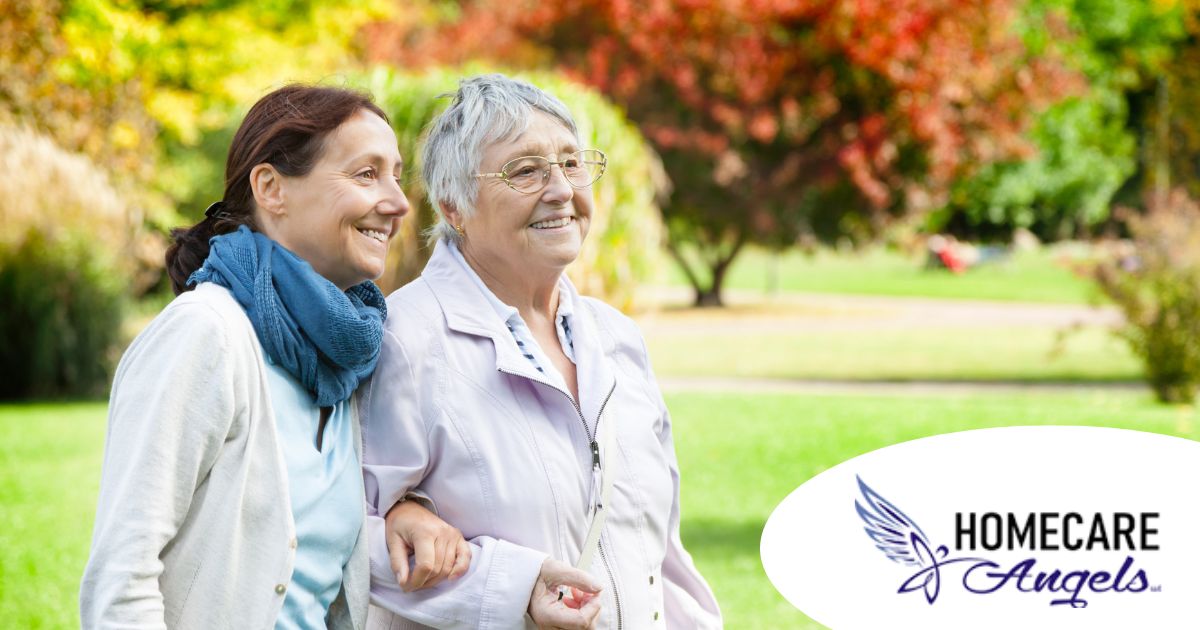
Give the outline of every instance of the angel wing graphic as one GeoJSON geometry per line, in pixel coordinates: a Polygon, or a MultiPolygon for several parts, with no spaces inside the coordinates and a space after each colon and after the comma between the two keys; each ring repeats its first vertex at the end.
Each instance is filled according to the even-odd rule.
{"type": "Polygon", "coordinates": [[[903,584],[898,592],[903,593],[920,589],[924,591],[928,603],[932,604],[936,599],[940,590],[940,559],[944,559],[949,552],[946,546],[938,546],[936,556],[928,538],[920,527],[900,509],[873,490],[860,477],[856,477],[862,496],[854,501],[856,510],[865,525],[864,530],[878,548],[893,562],[921,569],[903,584]]]}

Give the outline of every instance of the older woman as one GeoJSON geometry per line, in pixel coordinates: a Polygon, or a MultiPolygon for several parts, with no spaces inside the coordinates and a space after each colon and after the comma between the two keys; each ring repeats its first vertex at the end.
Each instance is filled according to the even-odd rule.
{"type": "MultiPolygon", "coordinates": [[[[389,241],[410,207],[397,182],[403,163],[384,113],[363,94],[336,88],[289,86],[266,95],[248,112],[229,150],[224,199],[210,208],[201,224],[177,232],[166,262],[178,297],[137,337],[121,360],[112,391],[102,479],[91,554],[80,589],[83,628],[182,628],[187,629],[362,628],[366,620],[368,581],[358,420],[351,394],[377,363],[386,312],[383,296],[370,280],[382,274],[389,241]]],[[[397,533],[416,547],[419,563],[434,570],[398,576],[409,589],[466,571],[469,551],[455,530],[412,503],[396,513],[397,533]]]]}
{"type": "MultiPolygon", "coordinates": [[[[472,566],[461,580],[418,593],[400,593],[384,569],[372,577],[372,600],[398,616],[373,608],[370,627],[515,628],[530,625],[577,628],[712,628],[722,624],[717,603],[679,539],[679,480],[669,418],[638,329],[628,318],[601,302],[580,296],[563,272],[578,256],[595,209],[590,186],[603,174],[608,162],[602,151],[582,145],[573,118],[561,102],[532,85],[491,74],[463,81],[451,105],[432,125],[424,152],[423,179],[441,220],[433,231],[434,251],[420,278],[388,297],[388,307],[404,325],[388,324],[378,370],[362,391],[367,495],[375,514],[382,515],[407,497],[427,501],[476,546],[472,566]],[[571,572],[564,563],[586,570],[586,576],[571,572]]],[[[387,553],[378,535],[372,542],[373,568],[385,569],[387,553]]]]}

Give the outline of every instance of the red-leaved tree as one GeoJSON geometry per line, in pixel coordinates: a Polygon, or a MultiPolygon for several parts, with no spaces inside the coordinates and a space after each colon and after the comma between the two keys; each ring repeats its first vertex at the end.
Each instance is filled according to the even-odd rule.
{"type": "MultiPolygon", "coordinates": [[[[432,2],[368,30],[368,53],[405,66],[460,62],[481,56],[511,63],[551,64],[600,89],[624,107],[661,154],[674,189],[662,208],[668,226],[669,248],[695,288],[697,305],[720,305],[722,283],[732,261],[747,242],[783,247],[813,237],[825,240],[872,238],[899,217],[914,216],[941,204],[951,182],[981,164],[1029,151],[1020,134],[1038,108],[1083,88],[1082,79],[1063,65],[1051,49],[1033,53],[1011,32],[1016,0],[563,0],[478,0],[463,5],[432,2]],[[435,28],[421,27],[431,15],[443,17],[435,28]]],[[[1065,25],[1047,24],[1067,37],[1065,25]]]]}

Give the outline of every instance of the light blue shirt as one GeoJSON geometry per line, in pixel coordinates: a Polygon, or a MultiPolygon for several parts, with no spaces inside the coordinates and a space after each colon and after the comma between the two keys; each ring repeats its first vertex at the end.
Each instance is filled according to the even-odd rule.
{"type": "Polygon", "coordinates": [[[297,546],[293,571],[275,627],[280,630],[323,628],[329,607],[341,589],[343,569],[351,557],[362,524],[364,496],[359,462],[355,453],[350,401],[345,401],[334,407],[326,423],[321,450],[317,450],[316,437],[320,411],[310,393],[289,373],[267,357],[267,379],[281,448],[286,464],[292,512],[296,530],[297,546]]]}
{"type": "MultiPolygon", "coordinates": [[[[506,325],[520,351],[538,371],[546,375],[564,391],[569,391],[562,376],[542,350],[516,308],[501,301],[486,285],[465,259],[458,247],[452,242],[448,242],[448,247],[453,257],[484,296],[500,318],[506,325]]],[[[559,295],[559,303],[555,319],[556,330],[563,352],[572,363],[576,363],[573,344],[572,329],[574,310],[570,291],[560,286],[559,295]]],[[[566,279],[560,279],[560,285],[566,279]]]]}

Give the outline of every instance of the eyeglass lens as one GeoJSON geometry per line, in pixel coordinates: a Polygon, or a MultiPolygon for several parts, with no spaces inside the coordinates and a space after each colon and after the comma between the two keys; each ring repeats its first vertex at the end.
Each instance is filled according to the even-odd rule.
{"type": "MultiPolygon", "coordinates": [[[[552,164],[545,157],[530,156],[515,159],[504,166],[503,171],[507,180],[515,189],[525,192],[533,192],[542,189],[550,179],[552,164]]],[[[599,151],[585,150],[564,157],[560,163],[565,177],[572,186],[584,187],[594,182],[604,173],[605,159],[599,151]]]]}

